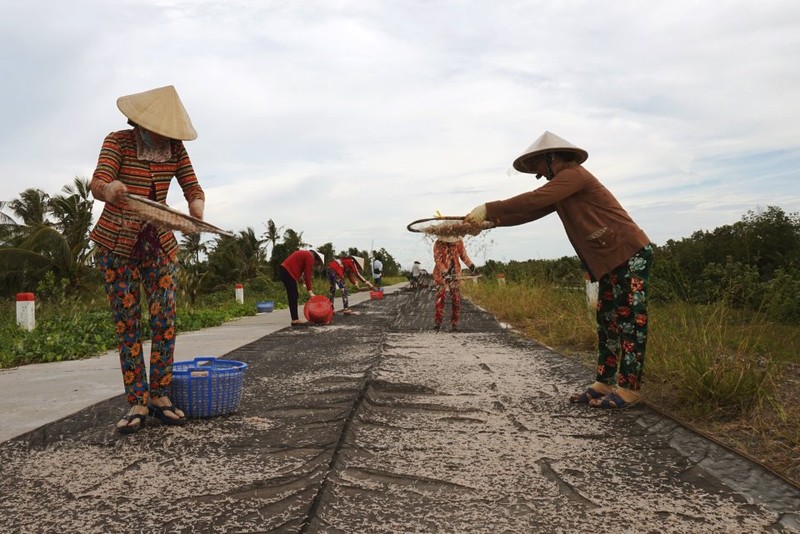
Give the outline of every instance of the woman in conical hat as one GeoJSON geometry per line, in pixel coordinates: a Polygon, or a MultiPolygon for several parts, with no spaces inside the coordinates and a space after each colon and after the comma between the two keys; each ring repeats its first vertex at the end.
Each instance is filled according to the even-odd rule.
{"type": "Polygon", "coordinates": [[[460,286],[461,264],[462,260],[475,273],[475,265],[467,254],[462,238],[458,236],[447,235],[437,237],[433,247],[434,267],[433,278],[436,284],[435,317],[434,330],[440,331],[443,320],[446,294],[449,288],[451,302],[451,331],[457,331],[459,326],[461,301],[460,286]]]}
{"type": "Polygon", "coordinates": [[[347,286],[345,280],[345,271],[343,263],[343,259],[335,258],[326,266],[326,274],[329,284],[329,290],[328,299],[333,307],[335,303],[335,296],[337,287],[340,289],[343,309],[342,313],[347,314],[352,313],[349,307],[349,295],[347,286]]]}
{"type": "Polygon", "coordinates": [[[365,262],[364,258],[352,255],[344,255],[341,259],[345,275],[347,276],[351,284],[355,285],[356,289],[360,289],[360,285],[359,282],[362,282],[373,290],[377,290],[371,282],[367,281],[363,275],[365,262]]]}
{"type": "Polygon", "coordinates": [[[570,401],[600,408],[623,408],[639,402],[648,326],[647,303],[648,281],[652,265],[652,246],[648,237],[623,208],[612,194],[582,165],[588,158],[587,151],[550,132],[546,131],[512,163],[519,172],[546,178],[547,183],[541,187],[508,199],[478,205],[466,218],[467,222],[478,223],[489,220],[500,226],[513,226],[536,220],[554,212],[558,215],[575,250],[593,281],[599,281],[599,297],[597,311],[598,355],[596,380],[592,385],[570,397],[570,401]]]}
{"type": "Polygon", "coordinates": [[[279,278],[286,289],[291,319],[291,327],[309,326],[307,322],[299,319],[298,306],[299,297],[298,282],[304,282],[309,297],[315,297],[312,287],[312,273],[317,265],[324,266],[324,257],[316,248],[293,251],[281,264],[279,268],[279,278]]]}
{"type": "Polygon", "coordinates": [[[136,195],[165,203],[172,179],[176,178],[189,205],[190,215],[203,219],[205,197],[182,141],[195,139],[197,134],[174,86],[166,86],[120,97],[116,103],[132,128],[109,133],[104,140],[90,186],[93,197],[105,203],[100,219],[89,235],[97,248],[97,263],[104,274],[106,289],[116,327],[124,386],[130,409],[117,425],[119,433],[128,434],[141,430],[149,414],[169,425],[180,425],[186,421],[185,414],[169,400],[175,339],[176,274],[177,268],[176,255],[178,244],[171,230],[151,225],[126,209],[125,194],[136,195]],[[140,289],[144,290],[149,308],[152,339],[149,370],[149,377],[146,371],[139,325],[141,320],[140,289]]]}

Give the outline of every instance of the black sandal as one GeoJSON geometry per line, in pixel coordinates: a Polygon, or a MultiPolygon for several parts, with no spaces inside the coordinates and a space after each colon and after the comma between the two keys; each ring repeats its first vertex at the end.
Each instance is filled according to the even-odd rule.
{"type": "Polygon", "coordinates": [[[146,416],[145,414],[140,414],[127,414],[121,418],[127,422],[124,426],[117,426],[117,431],[121,434],[125,435],[132,434],[140,430],[145,426],[146,416]],[[130,424],[133,420],[138,420],[138,424],[130,425],[130,424]]]}
{"type": "Polygon", "coordinates": [[[187,420],[185,415],[177,419],[167,416],[164,412],[170,411],[177,416],[176,408],[171,404],[163,407],[159,407],[152,404],[148,406],[150,415],[159,419],[163,424],[175,426],[179,426],[185,424],[187,420]]]}

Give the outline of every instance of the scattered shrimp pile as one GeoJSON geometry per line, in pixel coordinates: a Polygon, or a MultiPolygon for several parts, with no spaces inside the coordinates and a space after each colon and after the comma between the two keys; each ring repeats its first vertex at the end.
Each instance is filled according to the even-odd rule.
{"type": "Polygon", "coordinates": [[[448,221],[434,224],[422,230],[422,232],[429,235],[444,236],[458,236],[471,235],[476,236],[483,230],[489,228],[484,224],[477,224],[460,221],[448,221]]]}

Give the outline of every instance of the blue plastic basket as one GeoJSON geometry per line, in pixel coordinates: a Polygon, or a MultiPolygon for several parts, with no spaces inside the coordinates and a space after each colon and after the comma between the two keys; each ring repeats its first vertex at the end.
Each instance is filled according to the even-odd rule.
{"type": "Polygon", "coordinates": [[[274,309],[274,301],[265,301],[263,302],[257,302],[256,305],[258,313],[271,313],[274,309]]]}
{"type": "Polygon", "coordinates": [[[244,373],[248,366],[242,362],[218,359],[211,357],[197,357],[193,361],[175,362],[173,368],[172,391],[172,400],[177,407],[184,411],[187,417],[196,418],[212,417],[232,413],[237,410],[242,396],[244,373]]]}

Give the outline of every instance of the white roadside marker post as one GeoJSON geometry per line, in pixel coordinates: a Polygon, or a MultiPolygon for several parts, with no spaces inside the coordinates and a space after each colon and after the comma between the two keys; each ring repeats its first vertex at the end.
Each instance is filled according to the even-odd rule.
{"type": "Polygon", "coordinates": [[[16,316],[18,325],[28,331],[32,331],[35,327],[35,297],[34,293],[18,293],[16,296],[16,316]]]}
{"type": "Polygon", "coordinates": [[[244,292],[243,285],[241,284],[236,284],[235,289],[235,294],[236,302],[240,304],[244,304],[244,292]]]}

